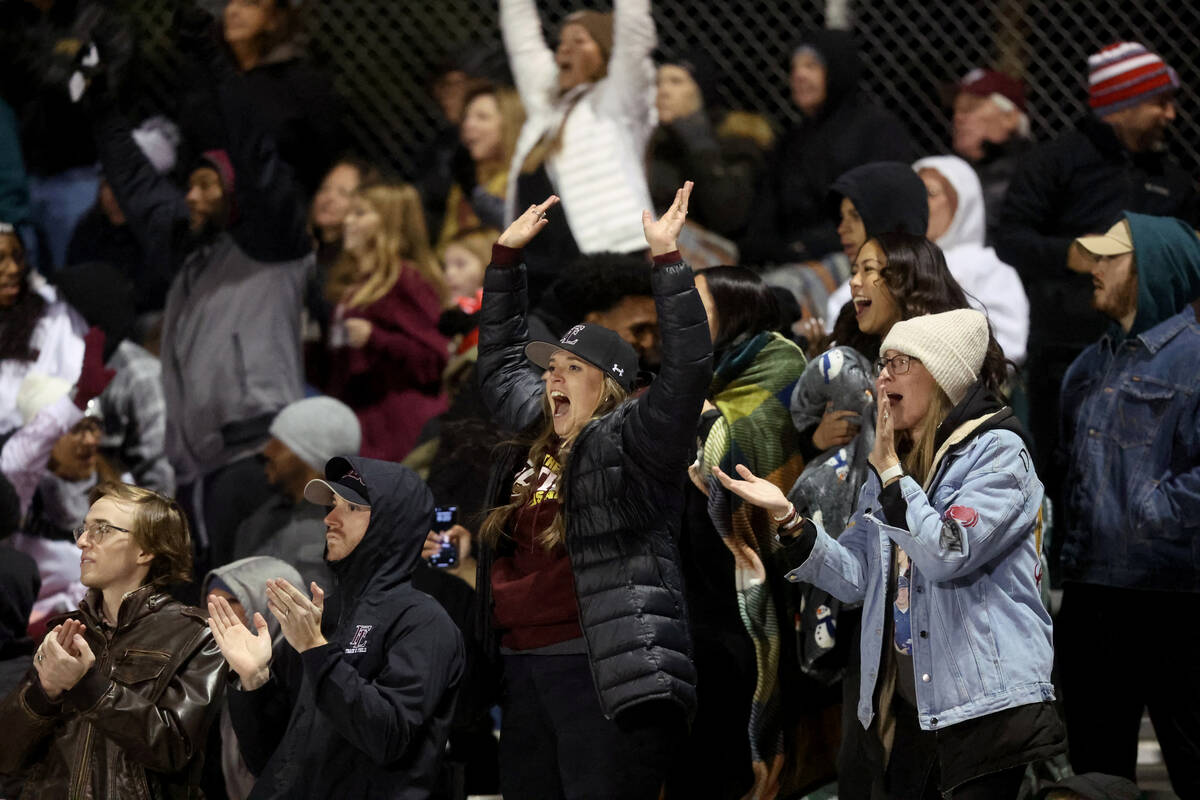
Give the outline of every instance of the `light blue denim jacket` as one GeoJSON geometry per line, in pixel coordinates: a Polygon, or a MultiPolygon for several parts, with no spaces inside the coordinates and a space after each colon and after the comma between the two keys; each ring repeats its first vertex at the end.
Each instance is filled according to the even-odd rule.
{"type": "Polygon", "coordinates": [[[1039,595],[1040,567],[1034,528],[1044,491],[1020,436],[1008,430],[992,428],[964,441],[942,458],[928,496],[911,476],[902,477],[900,487],[907,504],[907,531],[887,524],[879,502],[880,482],[873,472],[861,492],[854,516],[837,541],[818,527],[816,543],[806,561],[788,574],[788,580],[812,582],[847,603],[862,603],[861,678],[858,717],[865,729],[874,717],[873,702],[888,612],[888,573],[893,560],[892,541],[901,546],[911,559],[910,608],[919,726],[934,730],[1005,709],[1052,699],[1052,623],[1039,595]]]}

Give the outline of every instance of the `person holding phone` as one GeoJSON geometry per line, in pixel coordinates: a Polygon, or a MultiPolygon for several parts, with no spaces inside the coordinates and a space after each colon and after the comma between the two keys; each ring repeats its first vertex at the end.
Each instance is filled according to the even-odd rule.
{"type": "Polygon", "coordinates": [[[696,705],[696,678],[679,555],[673,534],[680,516],[697,421],[712,376],[710,328],[689,267],[679,256],[675,240],[685,221],[692,184],[688,182],[659,221],[643,211],[643,230],[655,262],[650,268],[664,355],[659,377],[636,396],[637,354],[617,333],[593,324],[577,324],[555,342],[528,341],[526,273],[521,250],[558,210],[556,195],[528,208],[499,238],[485,280],[478,367],[482,393],[497,425],[526,437],[495,460],[489,496],[494,507],[482,526],[478,577],[480,622],[486,645],[503,660],[501,787],[505,797],[657,798],[696,705]]]}

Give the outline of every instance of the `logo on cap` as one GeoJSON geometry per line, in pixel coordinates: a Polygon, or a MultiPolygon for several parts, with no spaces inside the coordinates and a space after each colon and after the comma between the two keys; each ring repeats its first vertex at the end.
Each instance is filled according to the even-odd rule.
{"type": "Polygon", "coordinates": [[[580,324],[573,327],[564,334],[560,341],[561,344],[572,345],[578,344],[578,335],[585,329],[585,325],[580,324]]]}
{"type": "Polygon", "coordinates": [[[618,364],[614,363],[611,369],[612,372],[618,375],[623,377],[624,373],[624,369],[620,368],[618,364]]]}

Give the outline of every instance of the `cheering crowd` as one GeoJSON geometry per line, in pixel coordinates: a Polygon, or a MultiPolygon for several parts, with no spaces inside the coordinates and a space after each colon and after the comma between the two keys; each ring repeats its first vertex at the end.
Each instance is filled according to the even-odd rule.
{"type": "Polygon", "coordinates": [[[847,800],[1135,797],[1139,728],[1148,712],[1176,795],[1200,799],[1200,627],[1200,413],[1200,192],[1166,151],[1181,79],[1147,42],[1117,41],[1088,57],[1077,126],[1035,143],[1021,80],[983,68],[955,80],[946,152],[920,152],[899,118],[861,91],[858,44],[846,30],[796,31],[789,86],[799,120],[780,133],[763,115],[724,106],[720,69],[705,51],[660,51],[649,0],[571,13],[548,40],[535,0],[498,0],[501,48],[485,42],[438,64],[429,86],[445,123],[404,180],[350,151],[343,99],[306,53],[303,0],[180,1],[169,29],[181,66],[173,114],[145,119],[133,24],[104,0],[0,0],[0,797],[421,798],[800,798],[824,788],[847,800]]]}

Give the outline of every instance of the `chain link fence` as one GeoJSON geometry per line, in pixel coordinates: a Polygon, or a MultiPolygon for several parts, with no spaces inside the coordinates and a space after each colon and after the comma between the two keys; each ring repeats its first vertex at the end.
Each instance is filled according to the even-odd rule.
{"type": "MultiPolygon", "coordinates": [[[[1098,0],[1086,3],[1033,0],[923,2],[919,0],[865,0],[833,7],[830,19],[847,19],[862,45],[866,89],[907,123],[918,144],[930,153],[947,151],[950,132],[945,87],[974,66],[994,66],[1026,80],[1034,138],[1048,139],[1086,113],[1086,56],[1113,41],[1133,38],[1159,53],[1180,73],[1179,116],[1169,142],[1174,155],[1195,175],[1200,160],[1200,4],[1163,0],[1098,0]]],[[[421,151],[443,124],[429,90],[436,68],[450,57],[487,47],[502,58],[495,0],[309,0],[307,10],[313,57],[326,68],[349,106],[345,124],[358,153],[405,176],[414,174],[421,151]]],[[[708,53],[723,73],[719,92],[727,106],[761,112],[781,130],[797,117],[788,95],[789,56],[805,30],[825,26],[825,3],[776,0],[653,0],[660,46],[666,53],[700,49],[708,53]]],[[[179,66],[168,34],[174,0],[116,0],[138,32],[143,111],[172,112],[179,66]]],[[[541,0],[547,36],[553,41],[561,18],[582,5],[572,0],[541,0]]]]}

